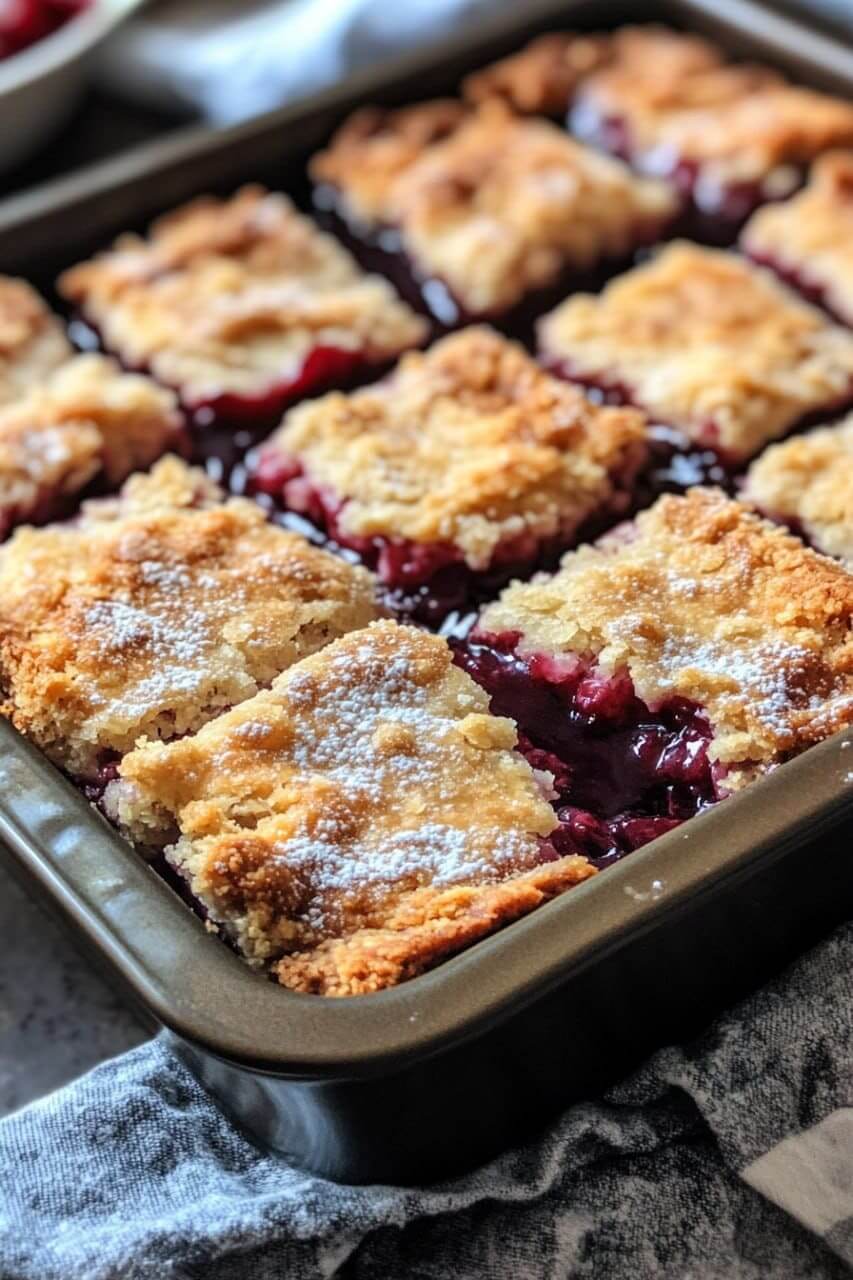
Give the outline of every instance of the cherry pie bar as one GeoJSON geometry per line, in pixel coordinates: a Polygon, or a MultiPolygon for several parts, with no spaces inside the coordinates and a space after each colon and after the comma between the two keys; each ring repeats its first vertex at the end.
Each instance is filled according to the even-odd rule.
{"type": "MultiPolygon", "coordinates": [[[[348,126],[310,165],[313,178],[334,188],[337,210],[357,235],[385,233],[386,243],[399,244],[396,276],[416,281],[425,302],[443,323],[502,315],[540,291],[601,266],[604,261],[623,260],[640,245],[655,241],[676,213],[676,202],[665,184],[636,177],[620,163],[581,146],[548,120],[516,117],[501,103],[493,100],[464,118],[444,139],[424,145],[421,155],[398,167],[392,163],[371,164],[378,142],[369,134],[359,146],[348,126]]],[[[409,109],[399,128],[410,143],[414,109],[409,109]]],[[[430,113],[423,132],[429,135],[436,104],[427,104],[419,110],[430,113]]],[[[393,118],[382,127],[393,136],[397,126],[393,118]]]]}
{"type": "Polygon", "coordinates": [[[652,417],[678,429],[734,466],[754,455],[762,446],[810,420],[823,420],[853,403],[853,333],[829,322],[824,314],[781,286],[771,274],[734,254],[676,241],[645,264],[613,280],[600,295],[574,295],[539,323],[541,351],[549,367],[580,383],[603,391],[611,400],[636,404],[652,417]]]}
{"type": "Polygon", "coordinates": [[[573,545],[587,525],[615,523],[630,505],[633,483],[649,454],[645,420],[637,411],[594,406],[576,389],[544,372],[520,347],[485,327],[474,327],[443,339],[425,354],[409,353],[386,380],[346,395],[335,393],[294,408],[260,454],[251,487],[314,522],[338,545],[356,552],[379,576],[392,606],[431,622],[494,591],[516,572],[530,572],[545,554],[573,545]]]}
{"type": "Polygon", "coordinates": [[[659,26],[624,26],[611,33],[555,32],[536,38],[521,51],[499,61],[468,77],[463,83],[463,95],[476,103],[499,97],[519,113],[563,117],[581,87],[592,73],[604,68],[618,68],[621,74],[653,76],[658,84],[684,78],[722,64],[723,54],[707,40],[659,26]]]}
{"type": "Polygon", "coordinates": [[[25,520],[36,523],[65,514],[88,487],[108,489],[116,486],[135,469],[148,466],[168,449],[183,442],[183,421],[173,394],[143,376],[123,373],[112,360],[92,354],[70,359],[15,401],[0,406],[0,536],[4,536],[13,525],[25,520]]]}
{"type": "Polygon", "coordinates": [[[643,57],[616,62],[586,78],[576,94],[570,125],[578,137],[628,161],[641,172],[667,179],[705,215],[712,215],[718,227],[728,224],[733,229],[764,201],[785,196],[798,187],[810,162],[826,149],[853,144],[853,103],[786,82],[778,73],[764,66],[737,64],[698,66],[684,61],[643,57]]]}
{"type": "Polygon", "coordinates": [[[253,965],[268,965],[281,984],[298,991],[334,996],[368,993],[412,977],[594,874],[594,868],[581,856],[558,856],[547,838],[557,822],[534,773],[514,748],[517,733],[510,721],[489,714],[487,696],[452,661],[450,650],[440,638],[386,621],[346,636],[282,674],[270,688],[177,743],[144,745],[124,759],[106,798],[122,825],[140,843],[167,843],[166,854],[207,914],[253,965]]]}
{"type": "Polygon", "coordinates": [[[37,529],[21,529],[0,551],[0,672],[5,716],[97,798],[114,772],[117,760],[142,737],[164,739],[187,734],[224,709],[257,693],[285,668],[350,629],[365,626],[375,615],[371,575],[270,524],[258,505],[238,498],[222,503],[209,481],[174,458],[167,458],[147,477],[134,477],[118,500],[90,504],[79,521],[37,529]]]}
{"type": "Polygon", "coordinates": [[[853,150],[831,152],[817,160],[812,168],[809,183],[805,190],[786,202],[769,205],[755,213],[742,233],[741,244],[745,252],[756,261],[770,267],[784,280],[812,300],[823,306],[844,323],[853,325],[853,150]]]}
{"type": "Polygon", "coordinates": [[[521,748],[534,768],[552,773],[561,828],[550,837],[558,852],[587,854],[600,868],[668,830],[853,721],[853,575],[717,490],[695,489],[685,496],[668,496],[597,544],[567,554],[556,574],[512,585],[482,615],[458,659],[491,696],[491,709],[518,722],[521,748]]]}
{"type": "Polygon", "coordinates": [[[815,430],[768,449],[750,467],[744,484],[743,497],[758,507],[764,514],[791,527],[821,552],[836,557],[853,570],[853,414],[839,425],[815,430]]]}
{"type": "Polygon", "coordinates": [[[61,324],[34,290],[23,280],[0,276],[0,405],[18,399],[72,356],[72,349],[61,324]]]}
{"type": "Polygon", "coordinates": [[[285,196],[248,186],[226,201],[204,197],[155,222],[147,239],[125,234],[109,251],[65,272],[59,287],[98,334],[103,345],[130,367],[145,369],[176,390],[197,421],[268,422],[290,401],[381,367],[400,352],[425,340],[426,326],[380,277],[363,275],[347,251],[297,211],[285,196]]]}

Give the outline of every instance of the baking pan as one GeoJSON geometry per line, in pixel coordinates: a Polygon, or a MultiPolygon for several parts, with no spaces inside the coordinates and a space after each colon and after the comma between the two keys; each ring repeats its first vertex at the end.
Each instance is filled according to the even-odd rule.
{"type": "MultiPolygon", "coordinates": [[[[612,1080],[655,1046],[695,1031],[721,1006],[749,988],[850,913],[853,902],[853,729],[814,748],[742,793],[657,840],[598,877],[419,978],[375,995],[334,1001],[287,992],[244,966],[43,758],[6,724],[0,722],[0,834],[17,870],[72,927],[77,938],[152,1019],[165,1026],[176,1051],[233,1117],[259,1141],[301,1165],[337,1180],[426,1182],[480,1161],[542,1124],[557,1107],[612,1080]]],[[[461,75],[547,29],[658,19],[709,33],[735,54],[777,62],[806,83],[853,93],[853,53],[745,0],[671,0],[651,5],[536,0],[460,41],[436,45],[309,101],[227,131],[192,130],[8,202],[0,212],[0,269],[26,274],[40,283],[117,233],[194,194],[257,179],[298,193],[307,149],[314,150],[348,111],[364,101],[400,102],[451,90],[461,75]]]]}

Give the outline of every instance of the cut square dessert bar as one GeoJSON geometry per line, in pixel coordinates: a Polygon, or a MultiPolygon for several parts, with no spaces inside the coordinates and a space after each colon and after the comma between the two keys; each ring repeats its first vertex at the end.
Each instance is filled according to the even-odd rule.
{"type": "Polygon", "coordinates": [[[577,93],[570,123],[577,136],[629,161],[638,170],[666,178],[690,197],[697,209],[734,229],[759,203],[788,194],[798,186],[810,162],[824,150],[853,143],[853,103],[789,83],[768,67],[741,64],[711,65],[704,69],[673,59],[667,67],[653,59],[639,59],[604,68],[585,79],[577,93]]]}
{"type": "Polygon", "coordinates": [[[264,692],[179,742],[145,745],[124,759],[106,798],[125,830],[139,842],[167,842],[166,857],[187,881],[193,896],[253,965],[269,964],[281,984],[298,991],[341,997],[375,991],[414,976],[595,873],[585,858],[557,856],[547,838],[557,821],[532,770],[515,751],[514,725],[489,714],[487,696],[452,662],[449,648],[440,638],[386,621],[345,637],[284,673],[264,692]]]}
{"type": "Polygon", "coordinates": [[[853,151],[836,151],[823,156],[813,165],[808,186],[799,194],[786,202],[769,205],[755,213],[742,233],[741,246],[751,258],[771,268],[783,279],[812,300],[823,306],[843,322],[853,326],[853,151]]]}
{"type": "Polygon", "coordinates": [[[746,477],[742,497],[755,505],[767,516],[785,523],[820,551],[838,558],[853,570],[853,414],[839,425],[815,430],[768,449],[751,465],[746,477]]]}
{"type": "Polygon", "coordinates": [[[676,212],[676,202],[665,184],[635,177],[624,165],[580,146],[547,120],[515,117],[498,101],[490,101],[464,119],[445,139],[425,146],[421,155],[396,173],[392,166],[370,170],[376,180],[365,201],[365,179],[373,143],[369,136],[359,148],[348,131],[311,163],[314,178],[335,187],[338,212],[357,224],[356,234],[392,227],[397,233],[406,268],[441,321],[454,324],[467,318],[501,315],[530,295],[577,274],[591,271],[605,260],[623,259],[640,245],[656,240],[676,212]]]}
{"type": "Polygon", "coordinates": [[[538,37],[521,50],[467,77],[463,84],[463,95],[476,103],[499,97],[518,112],[563,117],[579,88],[591,74],[605,67],[617,67],[625,74],[642,74],[659,82],[690,75],[721,65],[723,54],[707,40],[655,25],[622,27],[613,32],[580,33],[557,32],[538,37]]]}
{"type": "Polygon", "coordinates": [[[445,338],[426,353],[410,353],[386,380],[348,395],[334,393],[291,410],[277,434],[263,447],[250,486],[313,521],[338,544],[356,551],[370,567],[376,568],[394,606],[433,622],[518,572],[530,571],[545,553],[574,543],[588,523],[613,524],[630,504],[634,478],[649,456],[645,420],[639,412],[595,406],[575,389],[546,373],[516,344],[481,326],[445,338]]]}
{"type": "Polygon", "coordinates": [[[111,360],[94,354],[70,359],[10,403],[0,406],[0,537],[21,520],[39,522],[65,514],[88,486],[107,488],[119,483],[134,469],[148,466],[167,449],[182,443],[183,421],[175,396],[146,377],[125,373],[111,360]]]}
{"type": "Polygon", "coordinates": [[[256,693],[286,667],[351,628],[365,626],[375,615],[371,575],[270,524],[257,504],[239,498],[217,503],[210,483],[175,459],[166,459],[147,478],[135,477],[120,500],[90,505],[80,522],[19,531],[0,552],[0,683],[4,697],[3,713],[51,758],[98,795],[114,772],[116,760],[142,737],[166,739],[193,731],[219,712],[256,693]]]}
{"type": "Polygon", "coordinates": [[[735,464],[753,455],[764,445],[812,417],[825,419],[853,401],[853,336],[779,284],[772,274],[731,253],[675,242],[645,264],[613,280],[600,295],[574,295],[539,323],[541,351],[549,367],[580,383],[604,390],[610,398],[635,404],[735,464]]]}
{"type": "Polygon", "coordinates": [[[853,721],[853,575],[717,490],[695,489],[685,496],[668,496],[599,543],[568,554],[556,574],[512,585],[483,613],[459,660],[490,694],[493,712],[516,719],[530,764],[553,773],[562,829],[550,838],[561,853],[588,853],[601,867],[670,828],[853,721]]]}
{"type": "Polygon", "coordinates": [[[20,397],[63,363],[73,354],[61,323],[34,290],[23,280],[0,276],[0,406],[20,397]]]}
{"type": "Polygon", "coordinates": [[[381,365],[426,337],[426,326],[380,277],[363,275],[347,251],[297,211],[286,197],[248,186],[227,200],[201,198],[154,223],[147,240],[131,234],[121,237],[109,251],[64,273],[59,288],[97,331],[104,346],[131,367],[148,369],[160,380],[178,390],[184,404],[204,423],[212,417],[249,422],[266,421],[290,401],[381,365]]]}

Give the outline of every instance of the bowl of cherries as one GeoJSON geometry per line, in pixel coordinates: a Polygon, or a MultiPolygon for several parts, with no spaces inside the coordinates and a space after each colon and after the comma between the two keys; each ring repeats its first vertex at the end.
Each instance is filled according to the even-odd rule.
{"type": "Polygon", "coordinates": [[[22,160],[42,143],[69,113],[84,83],[87,55],[133,10],[140,6],[140,0],[0,0],[0,143],[0,168],[6,169],[22,160]]]}

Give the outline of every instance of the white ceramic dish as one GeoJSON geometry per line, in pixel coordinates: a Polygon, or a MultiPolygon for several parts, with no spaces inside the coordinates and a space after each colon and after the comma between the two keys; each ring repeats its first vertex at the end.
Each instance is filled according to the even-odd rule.
{"type": "Polygon", "coordinates": [[[19,53],[0,62],[0,170],[4,170],[21,161],[46,140],[68,115],[81,91],[84,81],[87,57],[129,14],[140,7],[144,0],[93,0],[91,8],[76,16],[57,31],[19,53]]]}

